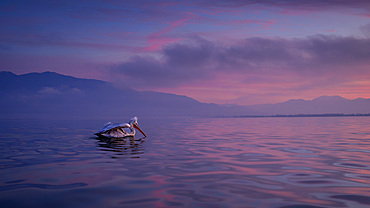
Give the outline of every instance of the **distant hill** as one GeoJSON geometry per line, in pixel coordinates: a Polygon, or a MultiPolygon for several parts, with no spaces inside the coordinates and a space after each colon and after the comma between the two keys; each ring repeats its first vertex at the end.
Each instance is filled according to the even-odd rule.
{"type": "Polygon", "coordinates": [[[67,76],[52,72],[34,73],[19,75],[9,72],[0,72],[0,111],[1,117],[9,118],[14,117],[18,118],[35,116],[40,117],[76,117],[80,116],[97,117],[109,117],[141,115],[152,116],[175,116],[179,115],[188,116],[217,116],[247,114],[253,114],[252,110],[241,106],[224,106],[202,103],[188,97],[179,95],[149,91],[137,91],[128,87],[124,88],[118,88],[108,82],[90,79],[84,79],[67,76]]]}
{"type": "Polygon", "coordinates": [[[312,100],[304,100],[300,99],[287,101],[282,103],[244,106],[232,105],[222,105],[202,103],[186,96],[150,91],[137,91],[129,87],[119,88],[108,82],[98,80],[77,78],[52,72],[34,73],[19,75],[9,72],[0,72],[0,117],[7,118],[40,117],[95,117],[126,117],[135,115],[156,116],[233,116],[256,115],[275,115],[312,114],[331,114],[342,113],[346,114],[361,113],[370,113],[370,99],[366,99],[360,98],[351,100],[338,96],[322,96],[312,100]]]}
{"type": "Polygon", "coordinates": [[[311,100],[296,99],[287,101],[282,103],[274,104],[253,105],[247,106],[254,110],[256,114],[265,115],[273,115],[280,114],[284,115],[301,114],[333,114],[342,113],[346,114],[365,113],[370,113],[370,99],[359,98],[352,100],[348,99],[338,96],[322,96],[315,99],[311,100]]]}

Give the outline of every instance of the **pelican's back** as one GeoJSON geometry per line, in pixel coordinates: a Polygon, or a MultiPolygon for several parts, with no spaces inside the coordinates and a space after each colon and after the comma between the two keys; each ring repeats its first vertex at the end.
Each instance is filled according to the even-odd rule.
{"type": "Polygon", "coordinates": [[[109,122],[105,124],[102,129],[101,129],[95,134],[102,134],[108,131],[110,131],[114,129],[123,128],[129,128],[130,126],[129,124],[125,123],[119,123],[113,124],[110,122],[109,122]]]}

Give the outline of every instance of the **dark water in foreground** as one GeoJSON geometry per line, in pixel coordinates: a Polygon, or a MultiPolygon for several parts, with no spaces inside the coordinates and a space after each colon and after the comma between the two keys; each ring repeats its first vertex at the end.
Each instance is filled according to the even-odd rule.
{"type": "Polygon", "coordinates": [[[139,123],[148,137],[143,139],[137,136],[136,140],[110,140],[98,139],[91,135],[104,124],[107,120],[76,120],[72,121],[30,120],[2,120],[0,132],[0,207],[271,207],[290,208],[341,207],[370,207],[370,117],[332,117],[328,118],[211,118],[158,119],[139,118],[139,123]]]}

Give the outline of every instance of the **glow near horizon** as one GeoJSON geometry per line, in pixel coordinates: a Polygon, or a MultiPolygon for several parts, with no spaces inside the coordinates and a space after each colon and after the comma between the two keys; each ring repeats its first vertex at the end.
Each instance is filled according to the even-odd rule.
{"type": "Polygon", "coordinates": [[[203,102],[246,104],[273,103],[295,98],[311,99],[323,95],[339,95],[347,98],[370,97],[370,3],[363,0],[350,1],[348,4],[340,0],[322,1],[301,1],[297,3],[285,0],[269,1],[245,1],[231,0],[226,4],[222,1],[131,1],[120,2],[95,0],[87,3],[68,1],[59,2],[35,1],[2,2],[1,8],[2,29],[0,40],[0,61],[4,70],[20,73],[51,71],[78,77],[100,79],[114,82],[118,85],[127,85],[138,90],[151,90],[186,95],[203,102]]]}

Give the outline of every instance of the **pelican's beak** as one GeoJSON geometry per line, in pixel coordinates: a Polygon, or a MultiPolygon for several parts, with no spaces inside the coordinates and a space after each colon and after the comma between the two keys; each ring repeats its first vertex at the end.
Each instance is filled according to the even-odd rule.
{"type": "Polygon", "coordinates": [[[133,127],[140,131],[144,136],[145,137],[147,137],[145,133],[141,130],[139,126],[135,124],[133,124],[133,127]]]}

